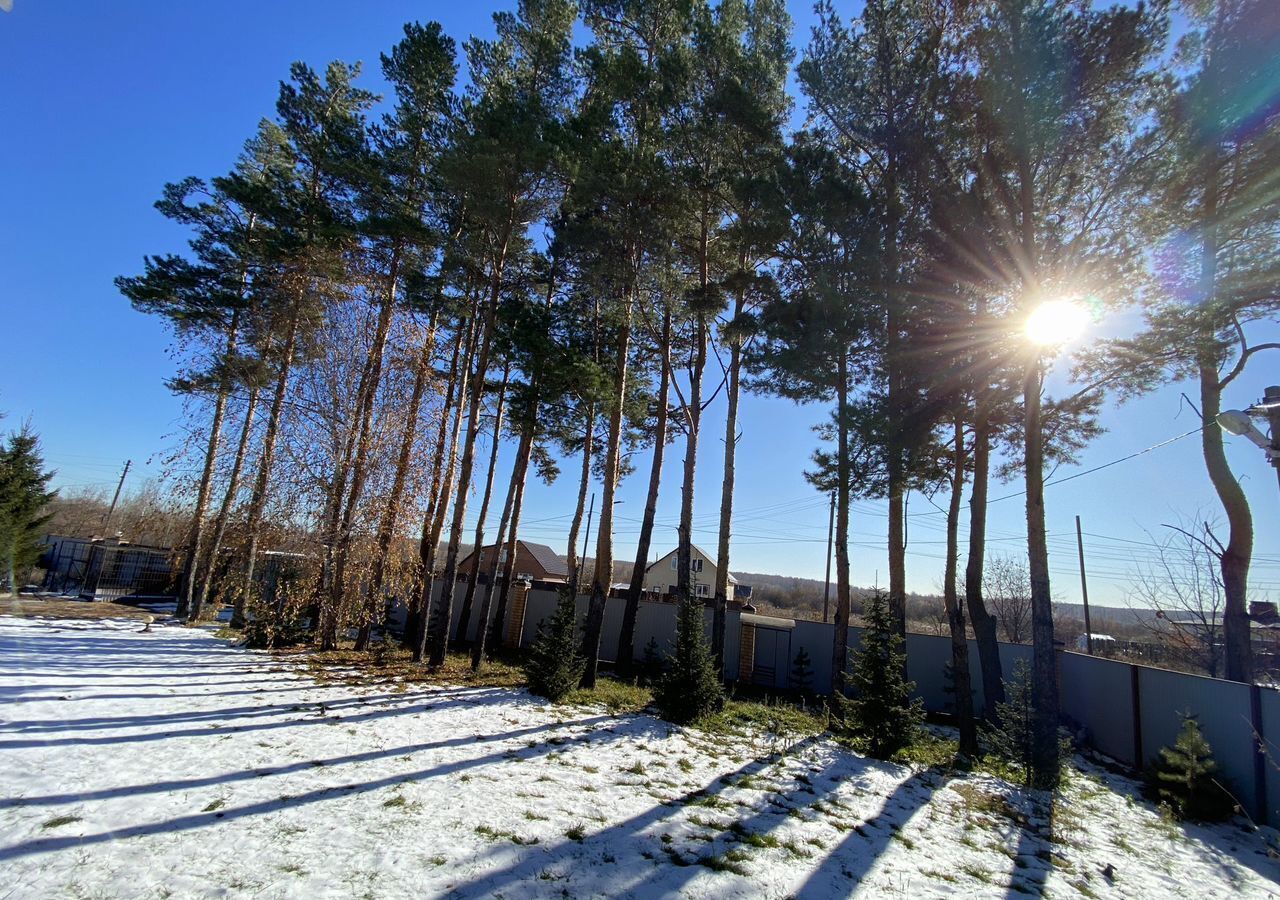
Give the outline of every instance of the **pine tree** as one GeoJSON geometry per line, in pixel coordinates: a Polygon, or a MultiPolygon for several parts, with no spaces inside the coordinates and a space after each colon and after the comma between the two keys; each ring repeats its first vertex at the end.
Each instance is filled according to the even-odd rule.
{"type": "Polygon", "coordinates": [[[0,574],[4,577],[11,592],[18,592],[17,575],[35,563],[40,553],[39,532],[50,517],[42,512],[57,493],[47,488],[52,473],[45,470],[37,437],[27,423],[20,430],[10,436],[8,444],[0,454],[0,560],[3,564],[0,574]]]}
{"type": "Polygon", "coordinates": [[[867,600],[864,610],[866,624],[860,649],[854,652],[848,682],[855,695],[851,698],[835,694],[835,717],[839,722],[837,729],[860,744],[874,757],[887,758],[912,741],[924,716],[922,699],[911,697],[916,685],[905,677],[906,657],[903,638],[897,634],[885,594],[877,589],[867,600]]]}
{"type": "Polygon", "coordinates": [[[655,702],[663,717],[676,723],[685,724],[718,710],[723,706],[724,695],[709,646],[704,638],[703,602],[691,593],[681,597],[677,622],[676,650],[668,672],[659,682],[655,694],[655,702]]]}
{"type": "Polygon", "coordinates": [[[529,690],[556,703],[577,687],[584,664],[578,645],[575,598],[567,591],[562,590],[555,614],[550,619],[539,624],[538,635],[531,649],[525,668],[529,690]]]}
{"type": "Polygon", "coordinates": [[[1151,774],[1151,791],[1159,801],[1168,804],[1177,818],[1204,821],[1224,821],[1235,811],[1235,801],[1215,777],[1219,767],[1213,758],[1212,748],[1203,735],[1193,715],[1186,715],[1174,746],[1161,748],[1151,774]]]}
{"type": "Polygon", "coordinates": [[[807,695],[812,689],[813,683],[813,669],[811,663],[811,658],[805,648],[801,647],[796,654],[790,674],[790,687],[795,690],[807,695]]]}

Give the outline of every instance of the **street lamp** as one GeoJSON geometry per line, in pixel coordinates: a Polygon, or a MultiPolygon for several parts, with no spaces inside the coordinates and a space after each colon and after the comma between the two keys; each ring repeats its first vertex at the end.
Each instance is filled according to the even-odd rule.
{"type": "Polygon", "coordinates": [[[1226,410],[1216,415],[1216,422],[1225,431],[1231,434],[1244,437],[1263,450],[1266,457],[1276,469],[1280,478],[1280,386],[1270,386],[1265,389],[1263,401],[1244,410],[1226,410]],[[1268,419],[1270,423],[1271,437],[1270,439],[1251,421],[1254,417],[1268,419]]]}

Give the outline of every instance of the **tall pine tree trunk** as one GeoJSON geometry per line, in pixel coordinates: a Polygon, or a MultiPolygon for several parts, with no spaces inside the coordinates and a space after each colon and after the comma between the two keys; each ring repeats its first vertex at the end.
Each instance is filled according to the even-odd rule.
{"type": "Polygon", "coordinates": [[[957,416],[954,425],[951,488],[946,524],[946,555],[943,592],[945,609],[950,632],[952,656],[951,667],[956,713],[960,735],[960,753],[973,756],[978,750],[976,728],[973,712],[968,646],[963,607],[960,603],[957,589],[958,549],[958,530],[965,474],[966,456],[962,418],[957,416]]]}
{"type": "Polygon", "coordinates": [[[975,403],[973,462],[973,484],[970,499],[970,518],[965,576],[965,600],[978,649],[984,696],[984,717],[993,723],[996,719],[996,704],[1004,702],[1003,672],[1000,660],[996,618],[987,611],[983,597],[983,581],[985,565],[985,543],[990,461],[991,426],[986,401],[980,397],[975,403]]]}
{"type": "MultiPolygon", "coordinates": [[[[224,375],[220,381],[215,400],[209,435],[201,477],[198,486],[195,507],[186,545],[187,551],[181,576],[182,591],[176,611],[178,618],[185,618],[190,614],[201,562],[205,532],[205,519],[212,491],[217,458],[221,444],[224,419],[232,385],[229,377],[224,375]]],[[[238,337],[239,309],[232,312],[227,331],[223,358],[228,361],[235,352],[238,337]]]]}
{"type": "MultiPolygon", "coordinates": [[[[741,363],[741,343],[735,334],[730,342],[730,358],[727,375],[727,406],[724,442],[724,457],[717,554],[712,636],[712,648],[718,671],[724,672],[723,662],[729,589],[730,543],[734,492],[735,487],[740,367],[741,363]]],[[[731,325],[737,324],[743,314],[744,296],[740,290],[736,298],[731,325]]]]}
{"type": "Polygon", "coordinates": [[[634,283],[628,291],[625,314],[618,333],[613,389],[609,413],[609,429],[595,559],[590,598],[584,630],[583,653],[586,662],[580,684],[585,689],[593,688],[596,682],[605,609],[613,573],[613,510],[619,475],[632,320],[636,300],[634,283]]]}
{"type": "Polygon", "coordinates": [[[507,515],[503,525],[509,525],[509,531],[500,531],[495,547],[495,557],[477,631],[477,639],[472,656],[472,668],[477,671],[487,656],[491,656],[502,643],[502,631],[509,607],[510,593],[514,580],[519,548],[518,543],[519,522],[528,470],[532,454],[536,424],[534,417],[530,416],[526,421],[508,489],[507,515]],[[504,546],[505,539],[505,560],[501,577],[497,575],[497,568],[504,555],[497,550],[504,546]],[[489,615],[495,590],[498,591],[497,609],[491,620],[489,615]]]}
{"type": "Polygon", "coordinates": [[[840,693],[844,691],[848,648],[848,635],[851,601],[849,546],[850,472],[850,446],[848,420],[849,363],[847,353],[841,353],[838,366],[837,403],[837,501],[835,531],[835,548],[837,579],[837,603],[834,617],[832,671],[832,693],[840,693]]]}
{"type": "Polygon", "coordinates": [[[706,327],[704,319],[700,314],[697,318],[696,333],[697,345],[694,349],[690,373],[689,399],[685,406],[686,448],[683,467],[682,496],[678,525],[677,571],[677,591],[682,599],[695,593],[692,568],[692,524],[694,505],[695,480],[702,411],[702,380],[706,359],[706,327]]]}
{"type": "Polygon", "coordinates": [[[654,448],[645,507],[643,514],[631,581],[625,606],[616,657],[616,665],[619,676],[626,678],[631,676],[634,659],[635,626],[647,568],[666,448],[669,410],[671,333],[671,316],[669,308],[664,307],[659,351],[660,357],[659,387],[654,430],[654,448]]]}
{"type": "Polygon", "coordinates": [[[513,464],[506,497],[495,537],[494,551],[487,567],[484,592],[481,604],[479,623],[477,627],[477,638],[472,647],[472,668],[477,671],[482,664],[487,644],[487,625],[491,609],[499,567],[503,559],[502,550],[505,546],[516,494],[516,485],[518,478],[523,477],[521,471],[521,462],[524,452],[526,435],[528,431],[527,426],[518,444],[516,460],[513,464]]]}
{"type": "Polygon", "coordinates": [[[438,667],[445,662],[451,621],[459,552],[462,540],[469,488],[473,474],[476,442],[479,432],[479,418],[490,360],[498,304],[501,292],[503,264],[506,246],[505,241],[491,273],[490,287],[481,325],[477,359],[472,381],[468,424],[459,466],[458,493],[455,501],[442,578],[441,596],[432,611],[429,632],[429,666],[438,667]]]}
{"type": "MultiPolygon", "coordinates": [[[[455,640],[465,644],[468,627],[476,590],[485,533],[484,527],[491,501],[501,439],[501,431],[506,391],[511,369],[507,364],[504,368],[503,376],[495,403],[493,438],[487,474],[480,504],[473,543],[472,564],[460,612],[459,622],[455,640]]],[[[483,618],[479,629],[483,630],[483,618]]]]}
{"type": "Polygon", "coordinates": [[[294,298],[280,360],[280,365],[272,400],[255,482],[248,509],[246,527],[246,559],[241,584],[235,598],[231,627],[244,628],[247,602],[256,585],[256,557],[261,537],[262,523],[274,459],[300,327],[302,288],[298,288],[294,298]]]}
{"type": "Polygon", "coordinates": [[[358,426],[349,489],[338,530],[332,582],[327,604],[322,610],[321,650],[335,649],[346,589],[346,575],[355,519],[367,477],[368,460],[372,442],[372,416],[382,378],[383,364],[397,292],[401,252],[398,247],[392,255],[372,346],[358,405],[358,426]]]}
{"type": "MultiPolygon", "coordinates": [[[[357,636],[355,650],[365,650],[369,645],[373,625],[382,616],[382,597],[388,559],[394,537],[413,449],[416,442],[421,407],[435,349],[437,313],[433,311],[429,325],[428,336],[419,354],[408,407],[408,417],[399,450],[391,488],[383,510],[376,538],[372,572],[366,595],[365,614],[357,636]]],[[[447,420],[447,415],[442,413],[442,420],[447,420]]]]}
{"type": "Polygon", "coordinates": [[[571,595],[576,596],[579,590],[579,572],[581,567],[577,550],[580,533],[587,504],[587,496],[590,480],[595,423],[595,403],[587,403],[586,424],[582,452],[582,459],[577,500],[569,532],[566,560],[568,588],[571,595]]]}
{"type": "Polygon", "coordinates": [[[198,589],[194,595],[188,613],[187,623],[192,624],[198,622],[202,613],[204,604],[211,590],[234,501],[239,492],[242,472],[252,437],[252,428],[259,397],[257,387],[250,390],[235,456],[222,502],[215,521],[214,532],[210,544],[207,563],[198,589]]]}
{"type": "Polygon", "coordinates": [[[469,317],[465,353],[457,369],[451,386],[456,394],[451,419],[452,424],[447,451],[442,459],[437,461],[436,474],[438,489],[433,488],[433,502],[424,517],[419,549],[420,565],[418,615],[412,626],[410,644],[415,662],[420,662],[426,654],[428,633],[432,608],[432,598],[439,544],[452,499],[456,476],[457,449],[461,435],[461,426],[468,403],[468,386],[471,368],[477,345],[479,329],[474,317],[469,317]]]}

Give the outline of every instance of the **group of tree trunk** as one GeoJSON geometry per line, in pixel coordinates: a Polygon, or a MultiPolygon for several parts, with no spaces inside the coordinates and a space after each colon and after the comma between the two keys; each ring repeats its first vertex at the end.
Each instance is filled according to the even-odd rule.
{"type": "MultiPolygon", "coordinates": [[[[808,477],[835,497],[835,688],[844,688],[851,601],[849,542],[852,503],[868,496],[887,501],[888,622],[905,631],[907,495],[948,493],[944,586],[963,750],[977,748],[967,639],[976,639],[988,716],[1003,698],[996,619],[983,598],[989,481],[1021,471],[1025,481],[1038,785],[1057,779],[1057,705],[1043,491],[1046,466],[1068,461],[1099,431],[1096,416],[1109,389],[1124,397],[1182,377],[1198,380],[1206,426],[1251,355],[1250,324],[1276,311],[1277,111],[1260,100],[1276,67],[1264,41],[1276,23],[1266,0],[1179,4],[1184,36],[1171,53],[1169,2],[1103,10],[1069,0],[872,0],[848,23],[825,1],[797,68],[806,126],[790,134],[791,25],[781,0],[524,0],[515,12],[496,14],[496,38],[465,43],[469,80],[457,90],[455,45],[436,24],[414,25],[380,62],[394,95],[384,102],[357,86],[358,67],[333,62],[321,76],[301,62],[229,175],[167,186],[159,210],[193,230],[189,254],[147,258],[145,274],[119,282],[136,307],[171,319],[187,363],[173,387],[196,397],[203,420],[183,583],[182,610],[194,622],[216,597],[235,606],[234,624],[265,614],[311,618],[320,647],[332,649],[350,628],[366,648],[392,594],[408,605],[407,644],[431,666],[477,622],[472,664],[480,666],[507,611],[529,467],[549,480],[565,459],[579,482],[566,551],[571,592],[589,596],[580,642],[585,688],[597,678],[606,601],[614,585],[615,497],[636,449],[652,448],[646,501],[615,660],[627,675],[669,442],[683,444],[676,578],[680,595],[693,596],[694,484],[708,407],[726,404],[710,648],[723,658],[737,453],[749,437],[738,416],[744,388],[832,406],[808,477]],[[1103,312],[1142,302],[1148,321],[1140,336],[1077,353],[1072,388],[1056,399],[1044,391],[1059,348],[1030,345],[1022,326],[1040,304],[1067,296],[1103,312]],[[264,551],[289,547],[306,559],[309,576],[265,602],[264,551]],[[583,511],[599,521],[592,570],[579,576],[583,511]],[[462,568],[464,540],[483,548],[497,511],[496,551],[462,568]],[[959,535],[968,483],[967,550],[962,579],[959,535]]],[[[1252,524],[1215,427],[1203,429],[1204,457],[1231,527],[1221,552],[1227,677],[1250,677],[1245,597],[1252,524]]]]}

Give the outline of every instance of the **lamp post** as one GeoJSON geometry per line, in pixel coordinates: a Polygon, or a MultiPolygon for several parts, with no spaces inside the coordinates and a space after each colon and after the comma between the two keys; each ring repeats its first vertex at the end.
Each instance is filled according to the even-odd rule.
{"type": "Polygon", "coordinates": [[[1245,437],[1263,450],[1266,457],[1277,470],[1277,475],[1280,479],[1280,386],[1269,386],[1265,389],[1263,401],[1244,410],[1225,410],[1216,417],[1217,424],[1225,431],[1233,435],[1245,437]],[[1252,421],[1253,417],[1268,419],[1270,431],[1270,441],[1252,421]]]}
{"type": "Polygon", "coordinates": [[[1033,679],[1032,690],[1034,710],[1032,751],[1033,785],[1050,789],[1057,784],[1059,767],[1058,746],[1059,695],[1057,681],[1044,501],[1042,402],[1043,362],[1059,347],[1080,333],[1088,322],[1088,311],[1070,300],[1049,300],[1036,305],[1026,320],[1025,333],[1033,348],[1027,363],[1024,380],[1024,445],[1028,558],[1031,591],[1033,654],[1033,679]]]}

